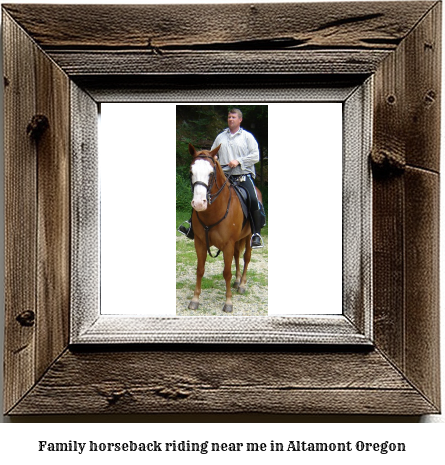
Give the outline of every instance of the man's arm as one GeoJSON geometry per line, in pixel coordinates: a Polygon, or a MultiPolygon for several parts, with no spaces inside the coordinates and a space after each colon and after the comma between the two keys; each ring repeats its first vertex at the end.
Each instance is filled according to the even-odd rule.
{"type": "Polygon", "coordinates": [[[246,141],[248,150],[246,154],[243,154],[241,158],[237,160],[241,166],[242,170],[249,169],[260,160],[259,147],[257,142],[253,135],[249,133],[245,133],[246,141]]]}

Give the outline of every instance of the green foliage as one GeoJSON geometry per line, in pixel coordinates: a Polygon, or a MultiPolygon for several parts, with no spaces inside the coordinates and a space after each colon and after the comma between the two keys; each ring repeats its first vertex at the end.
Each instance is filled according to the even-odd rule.
{"type": "Polygon", "coordinates": [[[190,155],[188,151],[188,144],[191,143],[199,150],[204,149],[210,149],[216,136],[226,127],[226,116],[223,116],[223,112],[221,107],[213,105],[177,105],[176,136],[176,155],[177,165],[190,164],[190,155]]]}
{"type": "Polygon", "coordinates": [[[256,183],[262,192],[266,211],[267,212],[268,136],[268,105],[177,105],[176,126],[176,210],[189,210],[192,197],[189,178],[189,166],[191,162],[191,157],[188,150],[189,143],[195,146],[197,150],[210,149],[216,136],[227,127],[227,116],[230,109],[236,107],[242,111],[243,117],[242,127],[254,135],[260,147],[260,153],[263,160],[256,165],[257,177],[256,183]]]}
{"type": "Polygon", "coordinates": [[[188,167],[181,166],[176,168],[176,209],[183,211],[190,210],[192,197],[189,176],[185,174],[185,170],[188,174],[188,167]]]}
{"type": "Polygon", "coordinates": [[[176,132],[176,157],[178,165],[186,164],[190,162],[190,156],[188,150],[188,144],[192,143],[198,150],[203,149],[210,149],[217,135],[227,127],[227,116],[230,109],[235,107],[240,109],[243,113],[243,118],[242,127],[251,132],[252,132],[259,144],[262,156],[265,160],[268,155],[268,105],[177,105],[176,132]]]}

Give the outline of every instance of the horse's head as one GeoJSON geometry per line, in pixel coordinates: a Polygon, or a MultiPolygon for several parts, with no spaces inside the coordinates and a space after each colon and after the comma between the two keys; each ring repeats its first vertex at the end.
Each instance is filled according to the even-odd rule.
{"type": "Polygon", "coordinates": [[[189,151],[193,158],[193,159],[190,169],[190,173],[193,195],[193,199],[191,203],[192,207],[197,211],[203,211],[207,209],[209,202],[211,188],[216,179],[217,154],[219,150],[220,146],[217,147],[211,151],[205,150],[197,152],[192,144],[189,144],[189,151]]]}

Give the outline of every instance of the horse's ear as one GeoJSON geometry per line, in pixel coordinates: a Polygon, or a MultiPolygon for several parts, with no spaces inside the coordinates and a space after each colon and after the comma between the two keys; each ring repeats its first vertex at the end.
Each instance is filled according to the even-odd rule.
{"type": "Polygon", "coordinates": [[[190,143],[189,143],[188,147],[190,155],[192,155],[192,157],[195,157],[196,155],[196,150],[194,146],[190,143]]]}
{"type": "Polygon", "coordinates": [[[218,146],[210,152],[210,156],[216,160],[218,160],[218,158],[217,154],[221,146],[221,144],[218,146]]]}

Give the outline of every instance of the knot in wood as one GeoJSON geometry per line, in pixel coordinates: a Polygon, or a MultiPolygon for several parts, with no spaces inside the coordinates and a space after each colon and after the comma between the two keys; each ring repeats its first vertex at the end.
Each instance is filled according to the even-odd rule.
{"type": "Polygon", "coordinates": [[[99,395],[103,396],[107,402],[111,406],[117,404],[120,400],[126,397],[131,396],[131,394],[126,388],[122,387],[115,387],[106,385],[104,386],[97,386],[96,389],[99,395]]]}
{"type": "Polygon", "coordinates": [[[405,170],[406,164],[403,154],[388,150],[389,149],[379,149],[371,152],[371,163],[373,170],[374,174],[380,176],[391,176],[398,175],[402,174],[405,170]]]}
{"type": "Polygon", "coordinates": [[[426,95],[424,100],[427,105],[430,105],[434,103],[436,99],[436,92],[433,90],[429,90],[426,95]]]}
{"type": "Polygon", "coordinates": [[[110,406],[115,404],[123,397],[127,394],[127,391],[126,390],[122,390],[120,391],[116,391],[108,393],[105,397],[110,406]]]}
{"type": "Polygon", "coordinates": [[[36,141],[40,139],[43,134],[49,127],[49,122],[48,118],[44,115],[34,115],[31,120],[27,127],[27,133],[30,137],[36,141]]]}
{"type": "Polygon", "coordinates": [[[178,387],[161,387],[155,390],[155,394],[166,399],[176,400],[181,399],[187,398],[191,395],[190,391],[186,389],[182,389],[178,387]]]}
{"type": "Polygon", "coordinates": [[[32,310],[28,310],[21,313],[16,317],[16,321],[18,321],[22,326],[26,327],[30,327],[34,325],[35,321],[35,314],[32,310]]]}

